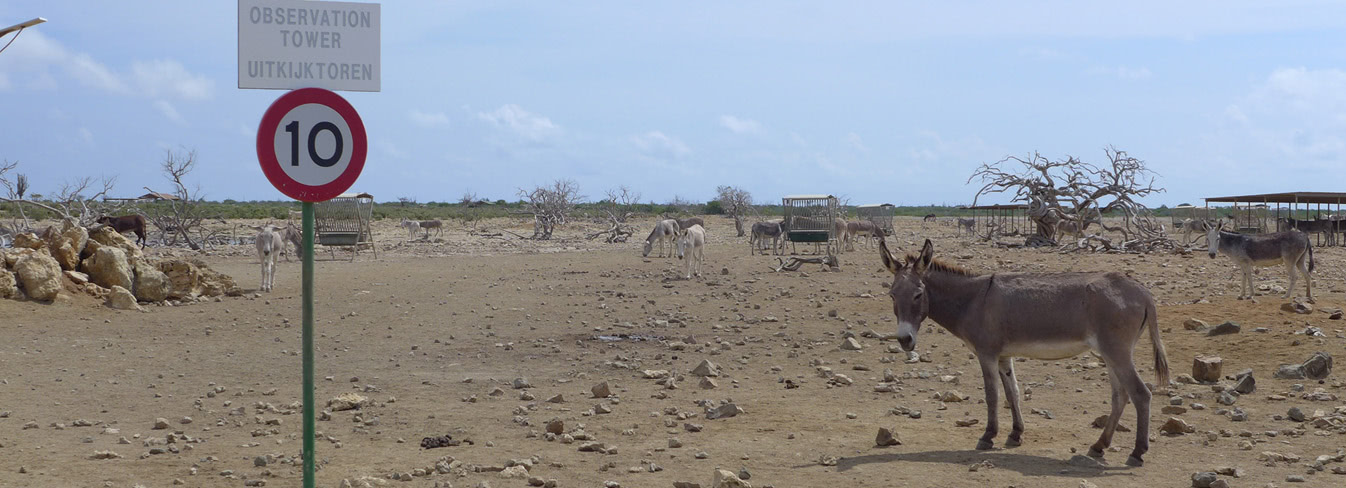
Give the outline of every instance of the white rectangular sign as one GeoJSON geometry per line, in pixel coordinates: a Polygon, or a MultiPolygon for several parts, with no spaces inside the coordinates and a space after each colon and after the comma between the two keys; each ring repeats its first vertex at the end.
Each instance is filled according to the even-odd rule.
{"type": "Polygon", "coordinates": [[[238,88],[291,89],[313,87],[335,90],[379,92],[381,88],[380,77],[380,4],[370,3],[294,0],[238,0],[238,88]]]}

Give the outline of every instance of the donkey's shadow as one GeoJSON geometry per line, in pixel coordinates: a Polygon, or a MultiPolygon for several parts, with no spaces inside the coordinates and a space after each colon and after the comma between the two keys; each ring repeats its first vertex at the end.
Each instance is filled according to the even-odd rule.
{"type": "Polygon", "coordinates": [[[987,451],[965,450],[942,450],[940,451],[896,452],[841,458],[837,464],[837,472],[843,472],[862,465],[890,463],[899,461],[912,462],[954,464],[968,466],[988,460],[994,465],[994,469],[1005,469],[1017,472],[1025,476],[1075,477],[1132,476],[1127,466],[1102,465],[1089,467],[1072,465],[1059,458],[1014,453],[1002,450],[987,451]]]}

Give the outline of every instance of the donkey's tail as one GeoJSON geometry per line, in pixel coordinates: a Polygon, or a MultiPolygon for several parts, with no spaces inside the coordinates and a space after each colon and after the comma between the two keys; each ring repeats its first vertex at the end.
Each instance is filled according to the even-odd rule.
{"type": "Polygon", "coordinates": [[[1168,386],[1169,382],[1169,367],[1165,348],[1160,336],[1160,331],[1158,327],[1157,315],[1157,311],[1153,304],[1147,306],[1143,325],[1149,328],[1153,349],[1155,365],[1155,369],[1157,376],[1157,388],[1164,388],[1168,386]]]}
{"type": "Polygon", "coordinates": [[[1314,271],[1315,265],[1315,261],[1313,255],[1313,250],[1311,241],[1307,247],[1308,251],[1308,268],[1307,268],[1310,273],[1314,271]]]}

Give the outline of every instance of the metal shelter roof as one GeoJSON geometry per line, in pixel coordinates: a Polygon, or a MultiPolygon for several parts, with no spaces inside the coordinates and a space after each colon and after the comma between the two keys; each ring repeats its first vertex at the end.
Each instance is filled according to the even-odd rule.
{"type": "Polygon", "coordinates": [[[1029,205],[1025,204],[994,204],[992,205],[982,205],[962,207],[963,208],[973,210],[1025,210],[1029,209],[1029,205]]]}
{"type": "Polygon", "coordinates": [[[1206,202],[1231,203],[1235,202],[1274,203],[1346,203],[1346,193],[1340,192],[1287,192],[1283,193],[1273,193],[1233,196],[1211,197],[1204,198],[1206,202]]]}
{"type": "Polygon", "coordinates": [[[782,198],[787,199],[794,200],[817,199],[825,199],[834,198],[834,196],[826,194],[802,194],[798,195],[787,195],[782,198]]]}
{"type": "Polygon", "coordinates": [[[885,203],[881,204],[868,204],[860,205],[856,208],[872,208],[891,207],[895,206],[892,204],[885,203]]]}

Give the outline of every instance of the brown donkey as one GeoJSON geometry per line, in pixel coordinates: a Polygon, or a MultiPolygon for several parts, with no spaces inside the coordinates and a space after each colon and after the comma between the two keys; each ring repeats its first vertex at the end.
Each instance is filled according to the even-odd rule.
{"type": "Polygon", "coordinates": [[[1012,415],[1012,429],[1005,444],[1008,448],[1020,445],[1024,428],[1012,358],[1023,357],[1050,360],[1069,358],[1089,350],[1097,351],[1106,363],[1112,385],[1112,410],[1101,436],[1088,452],[1092,457],[1102,457],[1111,440],[1128,400],[1134,402],[1137,415],[1136,444],[1125,464],[1139,467],[1149,447],[1148,433],[1151,393],[1140,377],[1133,362],[1133,349],[1146,326],[1150,330],[1159,388],[1168,385],[1167,357],[1157,329],[1156,305],[1149,291],[1141,284],[1119,273],[1008,273],[981,275],[933,259],[933,244],[927,238],[920,253],[899,258],[891,254],[882,239],[879,247],[882,263],[895,275],[889,292],[898,324],[897,338],[904,351],[914,351],[920,324],[928,317],[972,349],[981,365],[988,415],[987,427],[976,448],[980,450],[990,449],[998,432],[998,384],[1003,384],[1012,415]]]}

